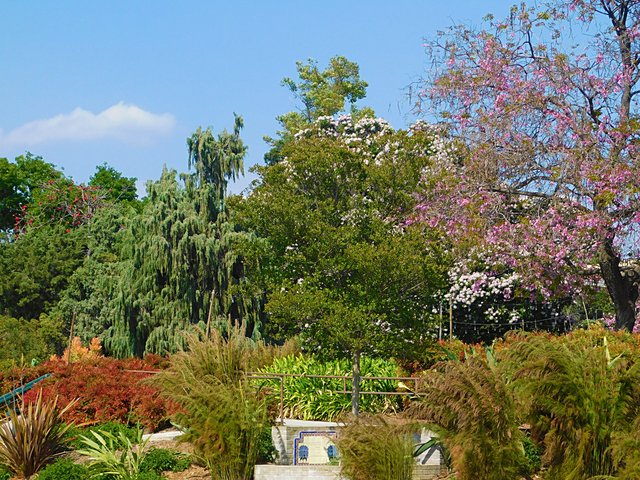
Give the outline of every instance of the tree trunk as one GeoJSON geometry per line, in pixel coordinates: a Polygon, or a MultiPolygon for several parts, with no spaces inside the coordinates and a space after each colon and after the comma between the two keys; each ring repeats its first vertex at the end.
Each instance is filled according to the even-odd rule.
{"type": "Polygon", "coordinates": [[[620,267],[620,259],[615,253],[611,241],[606,241],[602,247],[600,253],[600,266],[601,274],[615,308],[616,316],[615,329],[620,330],[625,329],[631,332],[636,322],[635,311],[635,305],[638,298],[638,286],[631,278],[623,276],[620,267]]]}
{"type": "Polygon", "coordinates": [[[356,350],[353,354],[353,367],[352,390],[352,413],[355,417],[359,417],[359,403],[360,391],[361,375],[360,366],[361,352],[356,350]]]}

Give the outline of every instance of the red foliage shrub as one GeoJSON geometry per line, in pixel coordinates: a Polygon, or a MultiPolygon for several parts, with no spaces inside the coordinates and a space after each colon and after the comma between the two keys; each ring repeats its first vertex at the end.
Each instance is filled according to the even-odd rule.
{"type": "Polygon", "coordinates": [[[18,367],[14,367],[0,372],[0,395],[7,393],[37,378],[50,372],[50,368],[43,364],[34,367],[30,366],[18,367]]]}
{"type": "Polygon", "coordinates": [[[164,362],[160,357],[154,356],[143,360],[134,358],[122,360],[102,357],[89,359],[68,365],[61,361],[54,361],[44,364],[53,375],[42,384],[41,388],[36,387],[25,395],[25,401],[32,401],[36,398],[38,391],[42,390],[45,397],[58,397],[60,406],[64,406],[75,399],[79,399],[65,415],[65,420],[81,424],[87,424],[108,421],[117,421],[125,423],[139,423],[148,429],[154,430],[177,410],[175,405],[160,397],[159,392],[156,388],[141,381],[149,377],[148,372],[157,371],[164,362]]]}

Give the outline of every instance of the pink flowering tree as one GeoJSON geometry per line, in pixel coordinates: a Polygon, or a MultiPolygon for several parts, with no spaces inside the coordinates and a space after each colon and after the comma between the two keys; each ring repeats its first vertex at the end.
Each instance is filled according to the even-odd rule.
{"type": "Polygon", "coordinates": [[[459,154],[441,156],[425,175],[425,184],[416,218],[446,231],[459,251],[476,254],[486,263],[518,274],[523,286],[545,297],[575,295],[590,287],[605,285],[615,309],[615,328],[632,330],[635,324],[638,295],[638,237],[640,218],[640,121],[637,102],[640,86],[640,3],[635,0],[556,0],[542,8],[514,6],[504,22],[488,16],[483,30],[456,25],[427,45],[434,66],[420,93],[418,107],[424,113],[434,113],[447,128],[459,154]]]}

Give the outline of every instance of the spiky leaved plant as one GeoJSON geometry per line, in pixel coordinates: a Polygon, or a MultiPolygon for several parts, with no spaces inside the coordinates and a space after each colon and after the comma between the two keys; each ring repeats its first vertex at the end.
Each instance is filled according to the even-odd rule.
{"type": "Polygon", "coordinates": [[[543,463],[549,467],[547,478],[551,480],[581,480],[587,478],[613,478],[625,469],[625,461],[629,454],[619,450],[629,442],[640,445],[638,441],[633,442],[633,432],[630,428],[640,411],[640,364],[629,354],[621,354],[612,359],[605,336],[592,343],[570,337],[551,339],[531,335],[526,341],[516,342],[507,353],[507,358],[515,372],[514,385],[519,398],[525,408],[534,438],[544,444],[543,463]],[[618,444],[618,455],[612,446],[618,444]]]}
{"type": "Polygon", "coordinates": [[[19,479],[30,479],[48,463],[67,450],[68,439],[66,433],[71,425],[63,423],[63,415],[71,407],[73,402],[61,409],[57,406],[57,398],[53,400],[44,400],[40,392],[35,402],[23,405],[20,413],[13,411],[8,412],[8,422],[0,426],[0,462],[19,479]]]}
{"type": "Polygon", "coordinates": [[[372,479],[387,480],[411,480],[414,464],[413,453],[414,447],[411,434],[411,429],[406,425],[390,424],[381,416],[365,417],[353,419],[341,430],[336,441],[340,454],[341,470],[344,475],[351,480],[368,480],[372,479]]]}
{"type": "Polygon", "coordinates": [[[441,362],[426,374],[422,383],[420,400],[408,412],[409,417],[426,422],[438,435],[443,445],[448,449],[457,480],[506,480],[519,478],[526,473],[527,465],[522,442],[523,436],[519,430],[514,398],[492,356],[486,360],[477,356],[468,358],[465,362],[453,361],[441,362]]]}
{"type": "Polygon", "coordinates": [[[252,382],[245,378],[244,373],[262,367],[271,357],[271,352],[260,342],[256,342],[246,337],[241,329],[231,327],[225,336],[214,330],[209,339],[190,338],[188,350],[172,356],[170,368],[151,379],[168,398],[178,403],[183,411],[175,417],[177,422],[187,431],[181,439],[193,444],[196,455],[202,458],[210,470],[213,479],[230,480],[250,480],[260,449],[260,441],[269,422],[265,400],[252,382]]]}
{"type": "Polygon", "coordinates": [[[136,439],[132,442],[121,429],[116,435],[106,431],[91,431],[91,436],[80,436],[82,447],[76,452],[89,458],[94,477],[103,477],[107,476],[119,480],[136,480],[141,471],[141,466],[146,454],[145,449],[148,439],[143,441],[143,431],[138,429],[136,439]]]}

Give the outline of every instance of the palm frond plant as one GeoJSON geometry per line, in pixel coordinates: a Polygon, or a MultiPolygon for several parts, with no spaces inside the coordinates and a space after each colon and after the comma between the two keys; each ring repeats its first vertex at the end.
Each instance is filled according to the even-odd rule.
{"type": "Polygon", "coordinates": [[[449,453],[458,480],[506,480],[519,478],[527,472],[527,461],[524,454],[523,435],[518,428],[519,423],[513,394],[504,379],[501,371],[492,359],[486,360],[476,356],[468,358],[465,362],[451,361],[438,363],[427,374],[421,384],[421,398],[408,410],[408,416],[426,423],[437,435],[449,453]]]}
{"type": "Polygon", "coordinates": [[[550,340],[546,338],[532,336],[525,341],[515,343],[507,354],[507,361],[511,363],[514,373],[514,388],[531,424],[533,438],[544,445],[543,464],[548,465],[547,479],[573,480],[592,478],[615,478],[619,469],[625,465],[623,455],[615,455],[616,450],[612,446],[618,438],[618,445],[624,445],[624,438],[629,439],[630,427],[640,411],[640,364],[631,355],[622,353],[612,359],[605,336],[595,343],[588,343],[582,339],[578,342],[569,337],[550,340]]]}
{"type": "Polygon", "coordinates": [[[63,423],[63,415],[74,403],[69,404],[63,408],[58,408],[57,399],[51,400],[44,400],[41,393],[37,397],[36,401],[22,406],[21,412],[12,411],[8,412],[7,422],[0,426],[0,464],[4,466],[16,477],[22,479],[30,479],[47,464],[66,451],[68,440],[66,432],[72,425],[63,423]]]}
{"type": "Polygon", "coordinates": [[[146,455],[145,449],[148,439],[143,441],[143,430],[138,430],[137,437],[133,442],[120,430],[116,436],[108,431],[90,431],[91,436],[81,436],[80,439],[83,446],[76,452],[89,458],[92,473],[96,477],[110,476],[118,480],[136,480],[141,471],[140,467],[146,455]]]}
{"type": "Polygon", "coordinates": [[[170,368],[150,380],[160,387],[163,394],[180,405],[183,411],[176,416],[176,422],[184,428],[186,433],[180,439],[193,445],[196,456],[201,458],[210,470],[213,479],[228,480],[248,480],[252,478],[254,466],[260,452],[265,430],[270,424],[267,412],[266,398],[253,383],[245,377],[244,372],[258,369],[271,359],[271,354],[265,346],[246,337],[241,329],[229,328],[226,337],[214,330],[210,339],[190,338],[188,349],[173,356],[170,368]]]}
{"type": "Polygon", "coordinates": [[[413,456],[414,446],[410,429],[407,425],[391,424],[381,416],[365,417],[351,420],[341,431],[336,441],[340,455],[342,474],[351,480],[368,480],[372,479],[387,480],[411,480],[415,463],[413,456]]]}

